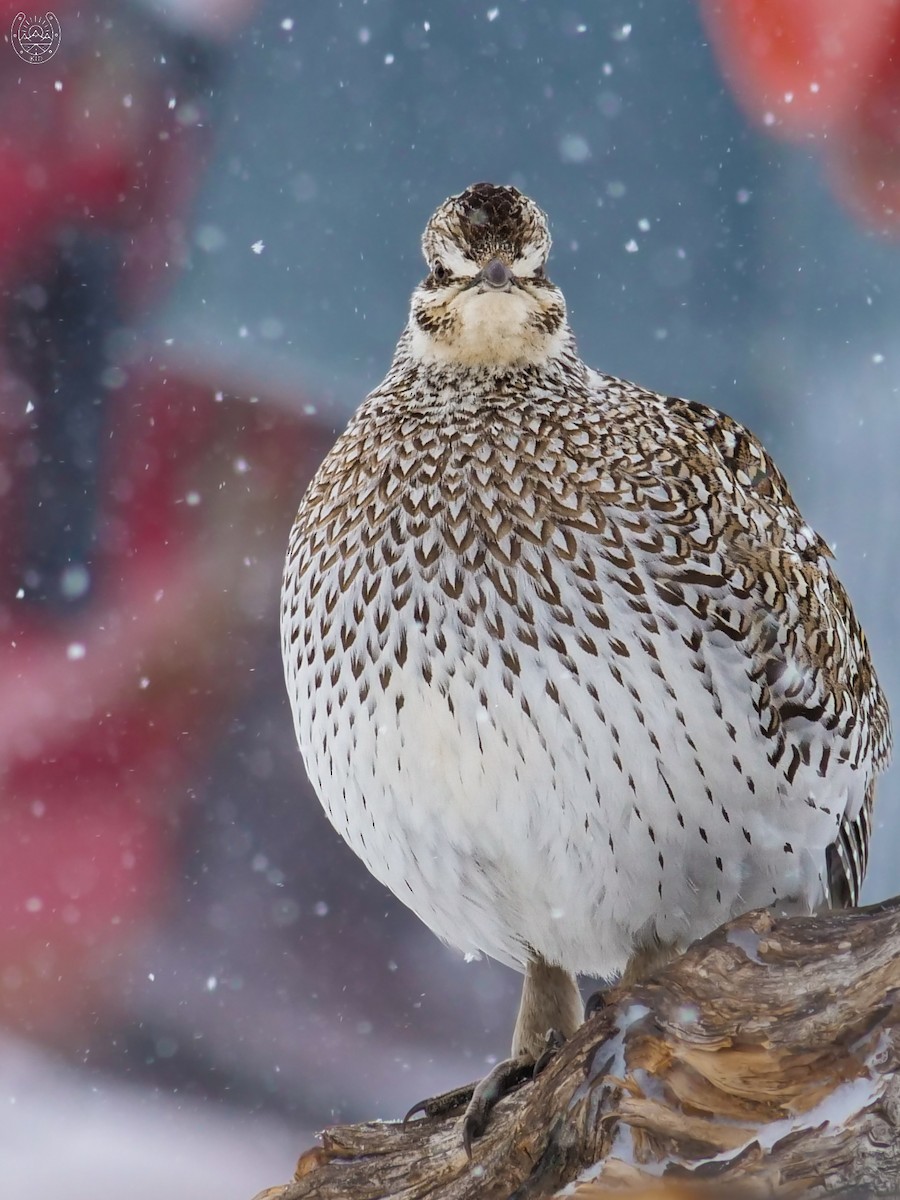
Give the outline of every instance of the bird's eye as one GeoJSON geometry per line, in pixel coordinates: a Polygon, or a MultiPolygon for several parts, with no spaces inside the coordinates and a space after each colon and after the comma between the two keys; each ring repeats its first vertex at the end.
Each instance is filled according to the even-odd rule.
{"type": "Polygon", "coordinates": [[[435,261],[431,268],[433,277],[437,283],[444,283],[450,278],[450,271],[439,261],[435,261]]]}

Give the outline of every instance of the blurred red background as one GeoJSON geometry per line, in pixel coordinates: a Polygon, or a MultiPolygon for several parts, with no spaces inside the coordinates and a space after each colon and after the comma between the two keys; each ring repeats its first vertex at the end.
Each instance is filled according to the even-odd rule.
{"type": "MultiPolygon", "coordinates": [[[[32,86],[21,87],[19,60],[4,56],[0,87],[5,120],[0,136],[0,327],[0,527],[3,531],[0,669],[0,764],[5,798],[0,813],[0,1007],[5,1020],[43,1038],[70,1040],[119,1001],[111,983],[120,954],[165,908],[168,882],[178,870],[180,810],[187,785],[210,752],[209,738],[218,714],[248,681],[246,663],[224,651],[243,632],[258,637],[277,580],[298,477],[310,472],[325,446],[321,436],[275,397],[224,394],[215,379],[190,378],[132,331],[162,298],[184,262],[187,214],[208,155],[210,114],[202,90],[203,73],[175,33],[132,19],[117,23],[115,52],[97,55],[93,28],[59,8],[68,48],[32,86]]],[[[10,19],[18,6],[6,4],[0,20],[10,19]]]]}
{"type": "Polygon", "coordinates": [[[884,233],[895,229],[900,213],[900,4],[895,0],[867,0],[860,4],[833,0],[699,0],[725,77],[754,121],[774,133],[797,140],[813,137],[819,142],[836,190],[863,220],[884,233]]]}

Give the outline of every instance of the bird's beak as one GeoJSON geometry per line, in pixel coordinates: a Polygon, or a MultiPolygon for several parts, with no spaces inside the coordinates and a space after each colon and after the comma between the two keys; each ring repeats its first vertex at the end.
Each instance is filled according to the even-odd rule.
{"type": "Polygon", "coordinates": [[[474,282],[485,285],[493,290],[507,290],[514,279],[513,272],[501,259],[495,257],[488,261],[476,276],[474,282]]]}

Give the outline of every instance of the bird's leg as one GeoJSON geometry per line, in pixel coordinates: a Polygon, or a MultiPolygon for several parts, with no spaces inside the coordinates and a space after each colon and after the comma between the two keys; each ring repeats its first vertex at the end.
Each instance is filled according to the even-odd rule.
{"type": "MultiPolygon", "coordinates": [[[[670,943],[662,943],[654,938],[651,942],[636,949],[629,960],[619,982],[622,986],[630,986],[650,976],[668,964],[679,952],[677,947],[670,943]]],[[[590,995],[585,1003],[584,1010],[584,1020],[588,1019],[603,1007],[606,989],[601,988],[590,995]]]]}
{"type": "Polygon", "coordinates": [[[528,1056],[535,1060],[545,1050],[548,1031],[556,1030],[565,1040],[576,1031],[582,1021],[582,1002],[576,979],[561,967],[552,966],[539,957],[527,964],[519,1009],[513,1037],[512,1057],[528,1056]]]}
{"type": "Polygon", "coordinates": [[[485,1129],[491,1111],[498,1101],[518,1084],[536,1075],[564,1042],[581,1025],[582,1005],[577,983],[569,973],[538,958],[528,964],[514,1034],[511,1057],[500,1062],[478,1083],[467,1085],[418,1103],[404,1116],[404,1123],[420,1111],[428,1117],[442,1116],[466,1104],[463,1126],[463,1140],[467,1152],[471,1157],[471,1144],[485,1129]]]}
{"type": "Polygon", "coordinates": [[[463,1123],[463,1140],[467,1153],[471,1158],[471,1142],[484,1132],[492,1109],[501,1098],[520,1082],[539,1073],[568,1037],[572,1035],[581,1023],[583,1007],[577,983],[573,975],[538,958],[528,963],[514,1034],[511,1057],[499,1063],[475,1087],[465,1113],[463,1123]]]}
{"type": "Polygon", "coordinates": [[[663,943],[654,939],[650,944],[637,949],[628,962],[622,976],[621,983],[627,987],[641,981],[665,967],[678,953],[677,947],[670,943],[663,943]]]}

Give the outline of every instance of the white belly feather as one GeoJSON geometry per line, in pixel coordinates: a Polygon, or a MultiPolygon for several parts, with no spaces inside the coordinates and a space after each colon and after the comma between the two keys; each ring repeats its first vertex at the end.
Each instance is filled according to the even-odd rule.
{"type": "Polygon", "coordinates": [[[449,944],[521,967],[534,952],[572,971],[604,976],[622,969],[636,945],[655,936],[684,945],[735,913],[780,899],[812,907],[821,901],[825,852],[845,811],[859,809],[865,782],[840,765],[824,780],[802,765],[788,788],[783,771],[774,769],[749,702],[745,661],[733,642],[711,633],[697,656],[682,640],[693,628],[686,610],[667,613],[683,624],[653,634],[654,659],[637,645],[648,632],[622,592],[610,587],[605,601],[609,630],[592,626],[565,564],[558,565],[557,583],[574,622],[563,629],[520,571],[518,596],[534,605],[536,647],[516,637],[519,614],[475,573],[458,599],[449,600],[433,572],[422,574],[408,547],[399,560],[411,570],[405,603],[385,621],[383,605],[398,602],[384,588],[360,621],[359,585],[343,591],[327,579],[316,602],[309,601],[307,577],[293,578],[284,626],[287,672],[297,735],[309,777],[331,820],[372,872],[449,944]],[[327,593],[335,600],[325,639],[313,615],[327,593]],[[502,659],[502,647],[516,651],[517,671],[502,659]],[[580,645],[576,634],[588,631],[596,654],[580,645]],[[426,622],[415,617],[422,597],[428,599],[426,622]],[[489,630],[500,619],[506,636],[500,642],[489,630]]]}

